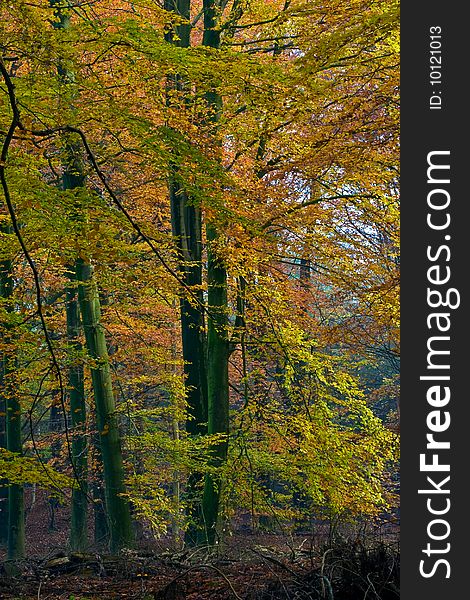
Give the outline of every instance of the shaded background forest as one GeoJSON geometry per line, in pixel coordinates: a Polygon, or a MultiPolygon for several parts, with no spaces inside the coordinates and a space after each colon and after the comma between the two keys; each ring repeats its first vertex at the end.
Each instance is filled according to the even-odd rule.
{"type": "Polygon", "coordinates": [[[53,516],[67,506],[65,549],[109,548],[114,552],[154,538],[176,547],[221,545],[236,531],[313,532],[325,521],[332,532],[339,523],[376,525],[396,514],[399,346],[398,117],[398,3],[369,0],[269,0],[214,0],[115,1],[22,0],[1,3],[0,170],[2,193],[0,200],[0,539],[10,560],[37,552],[28,512],[53,516]]]}

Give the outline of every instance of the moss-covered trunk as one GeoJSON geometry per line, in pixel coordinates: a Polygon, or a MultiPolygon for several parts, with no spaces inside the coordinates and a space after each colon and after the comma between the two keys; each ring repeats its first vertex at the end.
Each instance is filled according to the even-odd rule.
{"type": "Polygon", "coordinates": [[[97,431],[93,437],[93,445],[94,449],[93,456],[93,462],[95,466],[95,471],[92,484],[93,510],[94,522],[94,541],[97,546],[103,547],[109,544],[110,537],[109,526],[106,511],[106,501],[103,477],[103,465],[100,435],[97,431]]]}
{"type": "Polygon", "coordinates": [[[76,285],[74,285],[75,273],[70,273],[72,281],[66,292],[67,337],[71,353],[68,375],[71,420],[72,430],[72,458],[74,465],[74,474],[78,480],[79,486],[72,491],[70,543],[72,550],[82,551],[87,548],[87,523],[88,465],[87,458],[88,448],[86,430],[86,409],[84,385],[84,371],[80,356],[82,351],[82,345],[80,339],[81,327],[76,285]]]}
{"type": "MultiPolygon", "coordinates": [[[[207,281],[208,285],[208,307],[209,311],[207,349],[208,397],[208,434],[223,434],[223,440],[212,448],[210,464],[216,469],[222,468],[227,458],[229,423],[229,384],[228,375],[229,343],[228,336],[227,273],[225,265],[217,254],[217,244],[219,233],[215,223],[207,222],[206,227],[208,250],[207,281]]],[[[216,531],[223,480],[218,472],[206,475],[202,507],[205,526],[205,540],[201,540],[213,545],[216,540],[216,531]]],[[[220,8],[214,0],[203,0],[204,18],[203,45],[216,49],[220,48],[220,34],[217,24],[220,8]]],[[[221,96],[215,90],[207,93],[206,98],[215,139],[222,102],[221,96]]]]}
{"type": "Polygon", "coordinates": [[[106,504],[109,521],[111,551],[117,551],[122,548],[131,546],[133,542],[133,535],[129,502],[123,495],[125,491],[124,471],[121,444],[107,347],[104,329],[101,323],[101,314],[99,296],[91,265],[83,260],[78,258],[76,273],[79,284],[78,293],[87,350],[92,361],[91,368],[92,381],[95,400],[97,425],[100,438],[104,472],[106,504]]]}
{"type": "MultiPolygon", "coordinates": [[[[211,449],[211,466],[217,469],[222,468],[227,458],[229,423],[229,404],[228,371],[229,345],[227,337],[227,277],[225,268],[212,253],[210,244],[217,239],[217,231],[209,224],[207,228],[208,252],[208,303],[211,316],[208,321],[208,435],[222,434],[226,437],[211,449]]],[[[220,497],[223,481],[218,473],[206,475],[202,507],[206,532],[204,541],[212,545],[216,540],[216,529],[219,513],[220,497]]]]}

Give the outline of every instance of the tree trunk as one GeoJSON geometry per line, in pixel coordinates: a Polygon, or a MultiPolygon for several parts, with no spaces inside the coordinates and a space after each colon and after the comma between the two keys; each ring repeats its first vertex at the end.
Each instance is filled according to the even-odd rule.
{"type": "MultiPolygon", "coordinates": [[[[210,315],[208,322],[208,435],[223,434],[228,437],[229,427],[229,400],[228,377],[229,344],[227,335],[227,277],[226,270],[213,254],[210,244],[217,239],[217,232],[209,223],[207,227],[208,253],[208,303],[210,315]]],[[[206,474],[202,507],[205,526],[205,541],[211,545],[215,543],[222,481],[218,475],[206,474]]],[[[227,437],[211,449],[211,466],[221,468],[227,459],[228,441],[227,437]]]]}
{"type": "Polygon", "coordinates": [[[74,465],[74,474],[77,479],[79,487],[73,489],[72,494],[70,542],[71,550],[84,551],[87,547],[87,495],[88,491],[87,478],[88,474],[87,457],[86,411],[83,364],[78,357],[82,350],[82,345],[80,341],[80,318],[76,287],[72,284],[66,290],[67,337],[73,353],[68,371],[71,422],[72,428],[72,458],[74,465]]]}
{"type": "MultiPolygon", "coordinates": [[[[0,545],[6,545],[8,538],[8,481],[5,479],[0,479],[0,545]]],[[[6,449],[7,444],[6,435],[6,401],[3,392],[3,352],[0,361],[0,448],[6,449]]]]}
{"type": "MultiPolygon", "coordinates": [[[[184,364],[185,386],[188,409],[188,417],[186,421],[186,430],[190,436],[206,435],[207,431],[207,377],[205,359],[205,350],[202,284],[201,237],[201,209],[189,205],[186,194],[176,192],[177,185],[174,180],[170,186],[171,208],[173,228],[173,233],[177,241],[180,258],[180,272],[185,285],[194,290],[198,300],[197,307],[184,296],[180,301],[182,348],[184,364]]],[[[186,501],[188,508],[189,525],[185,534],[185,542],[191,546],[197,542],[198,532],[202,526],[201,499],[201,486],[203,474],[194,472],[189,475],[186,485],[186,501]]]]}
{"type": "MultiPolygon", "coordinates": [[[[68,378],[72,431],[72,456],[74,475],[78,480],[79,488],[72,491],[72,502],[70,543],[72,549],[80,551],[87,548],[87,450],[86,427],[86,405],[85,401],[83,365],[72,357],[68,372],[68,378]]],[[[75,284],[76,280],[76,268],[72,267],[67,270],[71,283],[66,290],[67,299],[66,304],[67,334],[68,341],[73,353],[77,354],[81,352],[82,346],[80,340],[80,317],[75,284]]],[[[62,189],[69,190],[84,187],[85,179],[80,154],[80,146],[67,139],[65,151],[66,157],[62,179],[62,189]]],[[[64,5],[60,6],[60,0],[49,0],[50,7],[55,9],[54,14],[56,20],[52,22],[54,28],[64,30],[68,28],[70,23],[70,17],[68,13],[63,11],[64,5]]],[[[74,81],[74,75],[60,63],[57,70],[58,76],[62,83],[68,84],[74,81]]],[[[79,219],[79,212],[77,206],[77,215],[79,219]]]]}
{"type": "Polygon", "coordinates": [[[106,501],[104,489],[103,474],[103,466],[100,436],[98,431],[93,436],[94,453],[93,462],[96,467],[93,480],[92,488],[94,519],[94,540],[95,544],[102,547],[109,544],[110,535],[106,510],[106,501]]]}
{"type": "MultiPolygon", "coordinates": [[[[1,355],[0,370],[0,392],[5,409],[6,450],[22,455],[21,415],[21,408],[11,376],[14,372],[16,367],[16,359],[15,352],[12,346],[11,323],[7,320],[3,325],[3,340],[4,348],[1,355]]],[[[13,484],[8,487],[8,518],[7,555],[9,559],[19,559],[24,557],[25,549],[24,506],[24,485],[13,484]]],[[[7,315],[13,311],[11,300],[13,292],[13,286],[12,265],[10,260],[3,260],[0,264],[0,297],[4,303],[4,308],[7,315]]]]}
{"type": "Polygon", "coordinates": [[[202,284],[202,265],[201,214],[200,209],[189,204],[188,198],[172,175],[170,181],[170,195],[173,235],[177,243],[179,255],[179,269],[184,283],[193,293],[197,298],[197,306],[186,297],[182,297],[180,301],[182,346],[184,365],[185,385],[189,417],[187,421],[186,428],[190,435],[204,435],[207,430],[207,380],[205,356],[204,326],[202,284]]]}
{"type": "MultiPolygon", "coordinates": [[[[170,164],[169,185],[172,231],[178,249],[179,269],[183,282],[197,299],[196,305],[184,295],[180,301],[181,323],[185,381],[189,415],[187,430],[190,435],[206,434],[207,408],[207,377],[204,356],[205,352],[204,333],[203,297],[201,288],[202,282],[202,224],[201,209],[190,199],[178,180],[178,166],[174,161],[170,164]]],[[[179,47],[186,48],[190,47],[190,0],[165,0],[165,9],[173,12],[188,21],[177,26],[175,31],[176,35],[169,31],[165,36],[166,41],[179,47]]],[[[168,78],[168,88],[184,91],[184,84],[179,74],[168,78]]]]}
{"type": "MultiPolygon", "coordinates": [[[[228,374],[229,346],[228,334],[227,275],[226,268],[214,251],[215,244],[219,237],[216,225],[209,222],[206,226],[206,233],[208,248],[208,305],[210,316],[208,321],[207,361],[208,383],[208,434],[222,434],[227,437],[211,449],[211,466],[221,469],[226,461],[228,448],[229,416],[229,399],[228,374]]],[[[218,519],[221,490],[223,482],[218,474],[206,474],[202,507],[205,527],[205,541],[212,546],[216,540],[216,527],[218,519]]],[[[203,0],[204,24],[203,45],[218,49],[220,45],[220,32],[217,27],[218,8],[213,0],[203,0]]],[[[221,109],[222,99],[215,90],[205,94],[215,134],[221,109]]]]}
{"type": "MultiPolygon", "coordinates": [[[[205,359],[205,344],[202,281],[202,222],[201,209],[190,199],[178,180],[178,165],[173,162],[169,168],[169,189],[171,213],[172,231],[178,252],[179,270],[183,282],[196,298],[196,305],[193,297],[191,302],[184,291],[180,303],[182,347],[188,416],[186,423],[186,430],[190,436],[205,435],[207,431],[207,375],[205,359]]],[[[192,545],[197,541],[198,531],[203,527],[202,522],[200,491],[203,475],[197,472],[190,474],[186,486],[186,502],[188,506],[188,515],[190,523],[185,535],[185,542],[192,545]]],[[[190,47],[190,0],[165,0],[165,9],[176,13],[188,22],[176,26],[175,36],[170,30],[165,36],[166,41],[179,47],[186,48],[190,47]]],[[[177,74],[168,79],[168,88],[184,91],[184,84],[177,74]]]]}
{"type": "MultiPolygon", "coordinates": [[[[9,486],[8,511],[9,518],[8,523],[8,559],[14,559],[23,558],[25,553],[24,492],[24,486],[20,484],[13,484],[9,486]]],[[[7,448],[10,452],[22,455],[21,413],[21,406],[13,390],[8,390],[6,404],[6,426],[7,448]]],[[[8,365],[9,362],[14,361],[13,357],[8,357],[4,369],[4,374],[7,375],[15,370],[13,365],[8,365]]]]}
{"type": "MultiPolygon", "coordinates": [[[[52,434],[52,439],[50,447],[52,461],[59,458],[62,445],[62,433],[65,428],[64,421],[65,416],[60,404],[56,403],[51,405],[49,416],[48,429],[49,433],[52,434]]],[[[48,496],[49,523],[48,530],[51,532],[57,530],[56,523],[56,511],[59,506],[59,502],[57,498],[53,496],[48,496]]]]}
{"type": "MultiPolygon", "coordinates": [[[[77,288],[77,264],[68,268],[67,274],[70,282],[66,289],[66,310],[67,340],[71,351],[71,355],[68,370],[68,379],[72,433],[72,440],[71,447],[74,475],[77,480],[78,488],[74,488],[72,492],[70,543],[72,550],[83,551],[87,549],[88,489],[88,450],[86,426],[86,406],[84,384],[84,367],[79,356],[83,349],[80,339],[81,330],[80,313],[77,288]]],[[[66,147],[66,161],[62,178],[62,186],[64,190],[71,190],[84,187],[85,181],[79,146],[68,140],[66,147]]],[[[80,218],[79,209],[77,205],[77,218],[80,218]]]]}
{"type": "Polygon", "coordinates": [[[101,324],[101,315],[99,297],[96,283],[93,278],[92,269],[90,264],[78,258],[77,263],[77,279],[80,283],[78,295],[86,341],[87,350],[93,362],[91,366],[92,381],[95,399],[97,425],[100,438],[104,471],[106,503],[110,526],[110,543],[112,551],[117,551],[124,547],[129,547],[133,542],[133,537],[130,508],[128,500],[123,495],[125,491],[124,472],[120,436],[115,409],[115,402],[107,347],[104,330],[101,324]]]}
{"type": "Polygon", "coordinates": [[[8,558],[14,560],[24,558],[25,552],[25,533],[24,510],[24,489],[22,485],[13,484],[9,488],[9,502],[8,509],[9,513],[8,530],[8,550],[7,554],[8,558]]]}

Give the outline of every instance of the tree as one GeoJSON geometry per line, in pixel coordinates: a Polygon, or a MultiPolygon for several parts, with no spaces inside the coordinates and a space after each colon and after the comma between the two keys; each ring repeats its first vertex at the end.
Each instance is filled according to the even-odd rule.
{"type": "MultiPolygon", "coordinates": [[[[207,381],[203,291],[202,286],[202,219],[201,208],[194,198],[190,198],[180,177],[177,157],[178,147],[169,165],[169,189],[172,232],[177,247],[179,270],[184,288],[181,293],[180,306],[182,351],[184,363],[185,384],[188,408],[188,417],[186,421],[186,430],[190,436],[204,435],[207,431],[207,381]]],[[[190,48],[190,0],[181,0],[175,2],[168,0],[164,8],[181,20],[175,27],[173,33],[170,29],[165,35],[166,41],[180,48],[190,48]]],[[[186,532],[187,543],[194,543],[202,521],[199,486],[202,474],[190,473],[187,484],[187,497],[190,507],[190,517],[193,523],[186,532]]],[[[181,76],[177,74],[168,77],[169,104],[173,93],[183,102],[188,102],[188,92],[181,76]]],[[[176,141],[179,135],[175,132],[176,141]]]]}
{"type": "MultiPolygon", "coordinates": [[[[14,343],[14,331],[11,319],[13,311],[12,297],[14,284],[12,258],[7,248],[6,257],[2,256],[0,263],[0,293],[2,317],[2,334],[4,347],[2,351],[0,365],[0,391],[2,403],[5,408],[5,423],[6,445],[7,450],[21,456],[23,449],[21,429],[21,405],[14,391],[15,386],[13,378],[16,370],[16,351],[14,343]]],[[[8,489],[8,559],[14,559],[23,558],[25,550],[24,519],[24,492],[22,483],[10,483],[8,489]]],[[[0,179],[6,203],[2,206],[2,211],[9,212],[9,205],[10,199],[5,172],[5,166],[8,155],[9,146],[16,124],[17,118],[14,114],[8,133],[2,146],[0,157],[0,179]]],[[[14,93],[8,78],[8,73],[2,60],[0,60],[0,67],[11,97],[14,93]]],[[[11,226],[2,222],[0,230],[3,236],[8,237],[11,232],[11,226]]]]}
{"type": "MultiPolygon", "coordinates": [[[[222,439],[212,450],[211,466],[219,470],[226,462],[228,447],[229,421],[229,382],[228,363],[229,357],[228,318],[227,275],[226,267],[217,249],[221,236],[216,224],[208,220],[206,226],[206,234],[208,247],[207,262],[208,311],[209,310],[207,347],[208,377],[208,435],[222,434],[222,439]]],[[[222,480],[217,474],[207,473],[205,482],[202,509],[205,527],[204,540],[213,545],[216,539],[216,527],[218,518],[222,480]]],[[[213,0],[203,0],[204,22],[203,45],[216,50],[220,49],[220,32],[218,24],[218,16],[221,6],[213,0]]],[[[216,145],[215,136],[220,115],[222,99],[217,89],[206,92],[206,97],[210,122],[210,131],[216,145]]]]}
{"type": "Polygon", "coordinates": [[[87,519],[88,491],[87,478],[88,472],[86,422],[86,406],[85,399],[83,363],[81,362],[82,346],[80,339],[81,325],[77,294],[77,290],[74,286],[75,279],[75,273],[71,273],[71,283],[66,292],[67,337],[71,346],[71,362],[68,375],[69,384],[70,408],[72,431],[72,456],[74,472],[78,481],[78,487],[72,491],[72,504],[70,542],[72,549],[83,551],[87,546],[87,519]]]}
{"type": "Polygon", "coordinates": [[[95,400],[97,424],[101,442],[105,482],[106,505],[110,523],[110,537],[111,549],[115,551],[132,544],[133,538],[130,510],[128,500],[123,496],[125,492],[124,475],[120,437],[117,418],[115,411],[115,403],[109,363],[109,358],[104,331],[101,322],[101,313],[98,292],[91,265],[80,258],[76,265],[76,276],[79,283],[78,294],[88,352],[93,362],[91,370],[95,400]]]}
{"type": "MultiPolygon", "coordinates": [[[[94,392],[113,548],[130,543],[129,499],[137,516],[162,533],[168,523],[194,522],[187,539],[216,543],[218,523],[242,505],[256,517],[270,513],[285,523],[298,515],[300,498],[319,514],[372,514],[387,501],[386,476],[394,456],[395,438],[371,412],[365,397],[370,392],[360,360],[375,368],[379,348],[397,355],[397,80],[397,5],[353,0],[328,4],[301,0],[260,2],[166,2],[164,11],[149,2],[138,7],[101,0],[90,7],[76,5],[66,28],[50,28],[48,18],[63,5],[21,3],[5,7],[3,56],[15,67],[4,81],[16,84],[14,96],[2,93],[1,132],[8,131],[13,114],[14,131],[8,165],[8,182],[28,257],[15,292],[34,315],[24,314],[38,347],[33,352],[23,338],[13,341],[22,382],[16,398],[32,397],[31,419],[39,423],[57,389],[58,374],[67,372],[73,422],[70,453],[67,430],[56,437],[63,442],[61,469],[78,474],[84,486],[71,492],[77,501],[86,488],[83,432],[93,433],[85,422],[84,392],[94,392]],[[203,506],[180,515],[168,491],[186,484],[187,502],[198,499],[204,477],[203,506]],[[52,299],[42,311],[45,297],[67,289],[66,302],[52,299]],[[175,434],[174,424],[186,421],[186,430],[175,434]],[[391,450],[381,457],[378,448],[388,443],[391,450]],[[82,341],[75,292],[85,335],[82,341]],[[356,492],[347,492],[350,479],[356,492]]],[[[84,504],[77,503],[74,523],[84,533],[84,504]]],[[[48,461],[49,441],[40,435],[39,450],[48,461]]],[[[25,449],[33,451],[34,424],[25,449]]]]}
{"type": "MultiPolygon", "coordinates": [[[[0,364],[0,381],[1,399],[5,409],[5,431],[6,443],[4,447],[9,451],[19,456],[23,454],[23,448],[21,426],[21,418],[22,412],[21,405],[15,393],[14,377],[16,369],[16,362],[12,316],[13,308],[13,284],[12,261],[8,258],[1,261],[0,266],[0,296],[2,303],[0,309],[3,313],[2,317],[2,354],[0,364]]],[[[19,483],[8,483],[8,508],[3,508],[2,517],[8,517],[8,559],[20,559],[24,557],[25,550],[24,497],[23,485],[19,483]]],[[[11,229],[7,228],[3,232],[9,234],[11,229]]]]}

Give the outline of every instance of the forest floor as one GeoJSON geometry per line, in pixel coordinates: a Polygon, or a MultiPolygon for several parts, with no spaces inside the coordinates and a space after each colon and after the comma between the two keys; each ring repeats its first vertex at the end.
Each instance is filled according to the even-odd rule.
{"type": "Polygon", "coordinates": [[[398,600],[399,560],[398,527],[389,524],[377,530],[345,538],[333,545],[329,544],[327,529],[317,526],[314,535],[305,531],[290,535],[253,531],[242,522],[238,530],[226,536],[222,546],[211,552],[206,548],[179,550],[169,538],[143,540],[137,549],[114,556],[91,551],[81,555],[66,552],[69,515],[68,507],[59,507],[56,512],[55,531],[49,531],[49,509],[46,502],[38,501],[27,516],[27,559],[14,565],[5,560],[4,553],[0,555],[0,600],[7,600],[234,600],[368,600],[398,600]]]}

